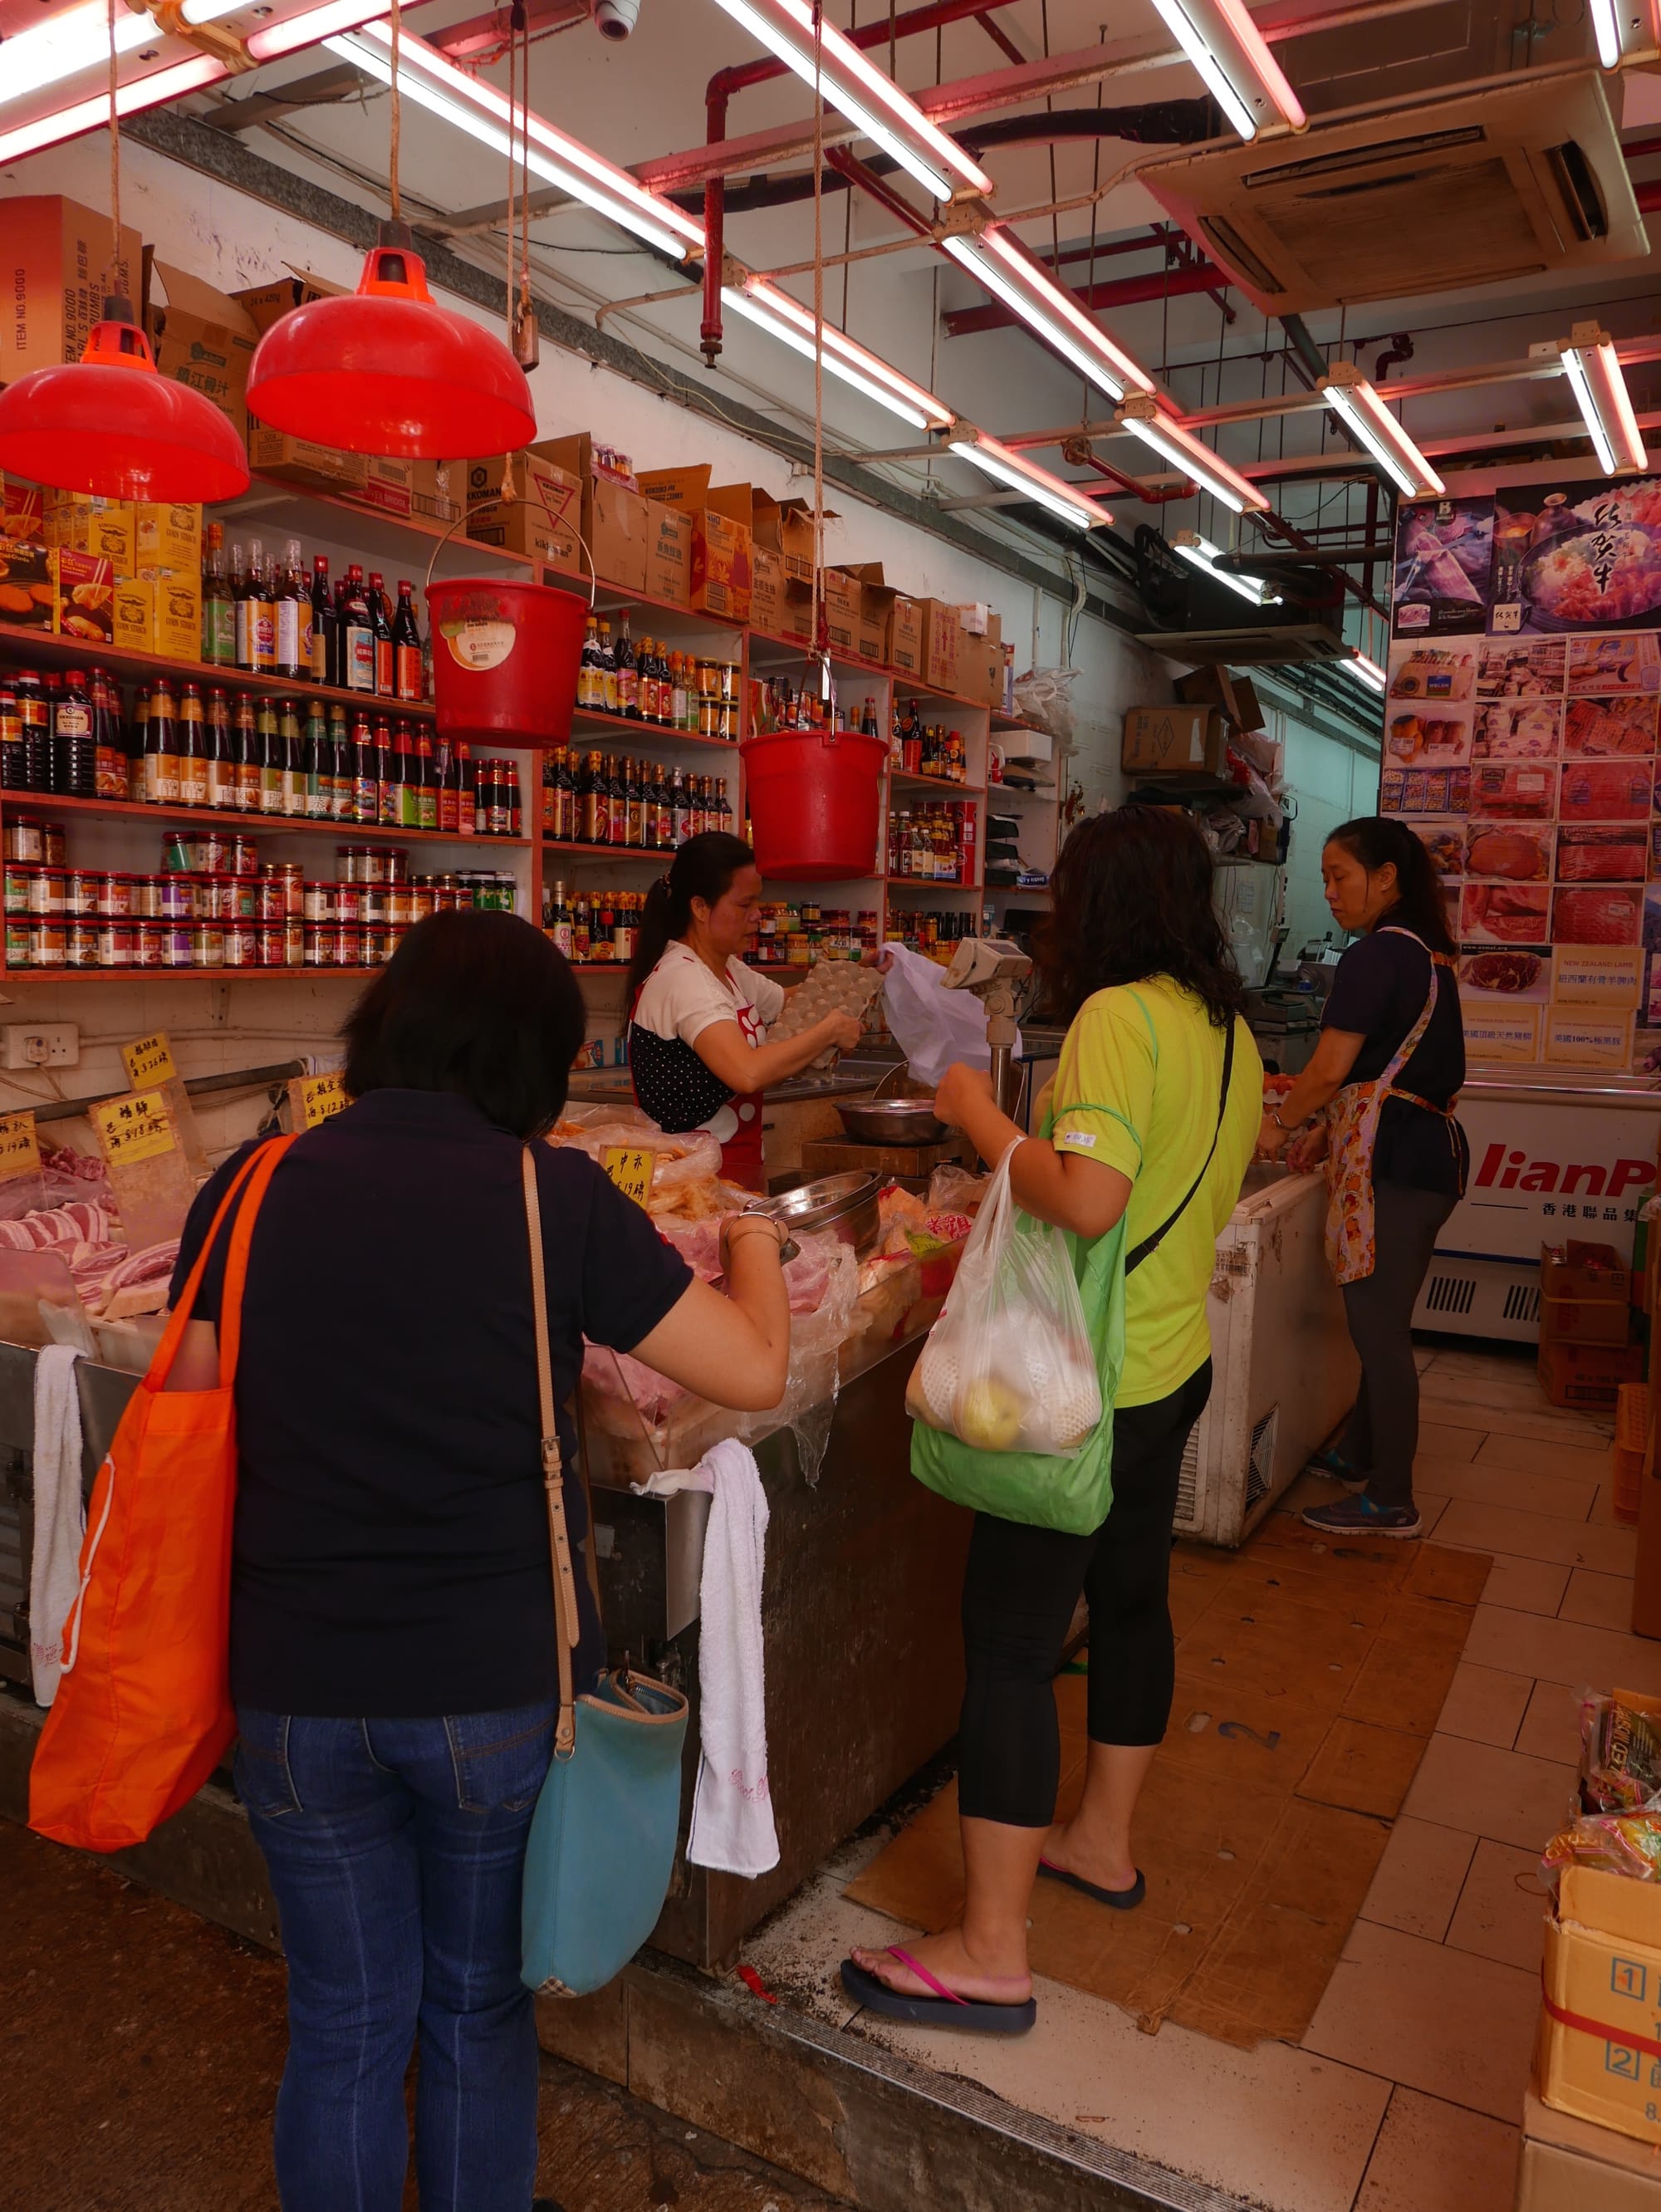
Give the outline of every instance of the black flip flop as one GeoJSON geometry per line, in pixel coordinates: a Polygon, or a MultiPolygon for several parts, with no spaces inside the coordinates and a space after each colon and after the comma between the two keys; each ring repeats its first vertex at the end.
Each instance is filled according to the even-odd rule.
{"type": "Polygon", "coordinates": [[[1028,2033],[1036,2023],[1037,2009],[1035,1998],[1015,2005],[967,1999],[951,1991],[898,1947],[888,1947],[887,1953],[940,1994],[927,1997],[908,1996],[897,1992],[849,1958],[841,1963],[840,1976],[846,1993],[864,2008],[906,2024],[946,2027],[961,2031],[1012,2036],[1028,2033]]]}
{"type": "Polygon", "coordinates": [[[1131,1911],[1143,1901],[1146,1893],[1145,1875],[1137,1869],[1134,1884],[1121,1891],[1112,1890],[1092,1883],[1082,1877],[1040,1859],[1038,1870],[1040,1875],[1067,1885],[1088,1896],[1094,1900],[1117,1911],[1131,1911]]]}

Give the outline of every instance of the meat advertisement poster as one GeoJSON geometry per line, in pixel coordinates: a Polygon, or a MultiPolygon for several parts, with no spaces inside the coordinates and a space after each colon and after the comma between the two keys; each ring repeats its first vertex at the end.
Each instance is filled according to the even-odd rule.
{"type": "Polygon", "coordinates": [[[1402,817],[1422,839],[1444,888],[1456,936],[1474,1053],[1507,1005],[1517,1010],[1504,1058],[1526,1052],[1526,1009],[1536,1008],[1537,1059],[1549,1065],[1587,1066],[1573,1020],[1587,968],[1614,960],[1637,1021],[1630,1045],[1611,1042],[1602,1066],[1642,1065],[1661,1036],[1661,478],[1525,485],[1406,505],[1398,516],[1381,781],[1380,811],[1402,817]]]}

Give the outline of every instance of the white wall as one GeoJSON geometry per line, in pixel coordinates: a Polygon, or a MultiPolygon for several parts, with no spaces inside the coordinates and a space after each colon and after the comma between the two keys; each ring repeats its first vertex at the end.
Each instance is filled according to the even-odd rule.
{"type": "Polygon", "coordinates": [[[1269,719],[1270,732],[1286,745],[1286,781],[1297,794],[1298,813],[1293,830],[1287,878],[1286,917],[1289,928],[1286,957],[1294,958],[1306,939],[1323,938],[1333,927],[1322,891],[1320,859],[1322,845],[1332,829],[1343,821],[1377,811],[1379,763],[1299,723],[1291,714],[1271,709],[1269,719]]]}

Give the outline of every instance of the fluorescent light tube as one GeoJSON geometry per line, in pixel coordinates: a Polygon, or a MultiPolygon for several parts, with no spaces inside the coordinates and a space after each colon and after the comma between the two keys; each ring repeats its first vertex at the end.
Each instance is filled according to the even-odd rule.
{"type": "Polygon", "coordinates": [[[1215,566],[1222,550],[1203,535],[1183,530],[1172,541],[1174,550],[1217,582],[1258,606],[1282,605],[1282,599],[1260,577],[1229,570],[1220,570],[1215,566]]]}
{"type": "MultiPolygon", "coordinates": [[[[916,385],[838,329],[827,324],[822,331],[823,368],[918,429],[949,428],[955,418],[934,395],[916,385]]],[[[815,358],[814,317],[809,310],[763,278],[754,278],[740,287],[723,287],[724,301],[809,359],[815,358]]]]}
{"type": "Polygon", "coordinates": [[[1355,648],[1352,657],[1344,659],[1341,665],[1351,675],[1368,688],[1381,695],[1386,691],[1388,682],[1387,672],[1370,657],[1355,648]]]}
{"type": "Polygon", "coordinates": [[[1236,472],[1199,438],[1163,411],[1149,396],[1133,393],[1115,415],[1118,428],[1135,434],[1235,513],[1265,510],[1270,503],[1266,495],[1248,479],[1236,472]]]}
{"type": "Polygon", "coordinates": [[[266,62],[311,45],[326,42],[330,37],[364,27],[387,12],[386,0],[324,0],[324,3],[257,30],[246,41],[248,53],[258,61],[266,62]]]}
{"type": "MultiPolygon", "coordinates": [[[[107,90],[0,135],[0,165],[107,125],[111,99],[107,90]]],[[[118,86],[116,102],[118,114],[123,116],[143,111],[217,82],[227,74],[224,63],[205,53],[118,86]]]]}
{"type": "Polygon", "coordinates": [[[1249,142],[1267,125],[1301,131],[1307,119],[1304,110],[1242,0],[1153,0],[1155,7],[1239,136],[1249,142]]]}
{"type": "MultiPolygon", "coordinates": [[[[5,40],[3,65],[0,65],[0,104],[9,104],[52,84],[98,66],[107,66],[111,33],[104,0],[87,0],[87,3],[42,21],[5,40]]],[[[161,34],[151,16],[118,9],[113,39],[118,56],[155,42],[161,34]]]]}
{"type": "Polygon", "coordinates": [[[1146,389],[1151,381],[1144,372],[1096,325],[1083,308],[1008,233],[991,225],[979,234],[951,233],[941,241],[948,252],[1096,388],[1114,401],[1123,398],[1129,389],[1146,389]]]}
{"type": "Polygon", "coordinates": [[[1611,339],[1595,323],[1574,325],[1570,343],[1561,349],[1561,359],[1588,429],[1600,467],[1609,476],[1640,471],[1649,465],[1646,444],[1634,413],[1618,356],[1611,339]]]}
{"type": "Polygon", "coordinates": [[[816,60],[813,17],[809,0],[717,0],[717,3],[810,87],[817,86],[825,101],[891,156],[938,200],[946,201],[960,185],[984,194],[993,190],[991,180],[962,149],[834,25],[822,23],[816,60]]]}
{"type": "Polygon", "coordinates": [[[1607,71],[1619,67],[1622,54],[1622,45],[1616,0],[1589,0],[1589,11],[1594,31],[1599,64],[1607,71]]]}
{"type": "Polygon", "coordinates": [[[961,434],[951,439],[949,449],[1002,483],[1025,495],[1076,528],[1087,529],[1112,524],[1112,514],[1094,500],[991,439],[967,426],[959,425],[961,434]]]}
{"type": "Polygon", "coordinates": [[[1351,362],[1331,363],[1322,395],[1358,441],[1384,469],[1407,497],[1440,496],[1446,491],[1444,482],[1391,413],[1378,391],[1351,362]]]}

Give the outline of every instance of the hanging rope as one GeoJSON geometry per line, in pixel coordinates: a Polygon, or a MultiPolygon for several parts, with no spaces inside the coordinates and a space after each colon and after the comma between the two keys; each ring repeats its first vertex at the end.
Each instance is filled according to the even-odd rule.
{"type": "Polygon", "coordinates": [[[815,558],[812,610],[812,633],[815,652],[822,656],[827,653],[827,639],[823,629],[822,576],[824,556],[823,411],[823,345],[824,268],[822,232],[822,163],[824,108],[821,78],[822,51],[822,0],[814,0],[813,21],[815,44],[813,179],[815,356],[814,526],[815,558]]]}
{"type": "Polygon", "coordinates": [[[528,11],[524,0],[515,0],[515,11],[522,36],[520,76],[520,240],[519,315],[521,325],[528,327],[531,315],[529,252],[530,189],[528,112],[530,33],[528,11]]]}
{"type": "Polygon", "coordinates": [[[107,15],[110,161],[112,223],[112,246],[109,291],[118,296],[125,296],[127,289],[122,264],[118,100],[118,57],[115,33],[116,22],[116,0],[108,0],[107,15]]]}
{"type": "Polygon", "coordinates": [[[400,0],[391,0],[390,16],[391,58],[390,196],[391,216],[394,222],[401,221],[401,204],[399,181],[399,163],[401,126],[401,97],[399,76],[401,21],[400,0]]]}

